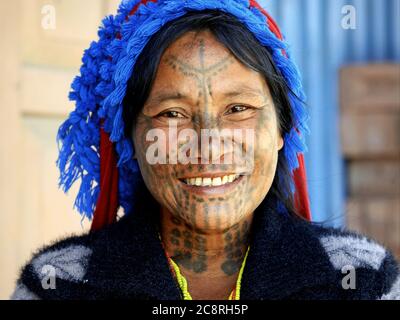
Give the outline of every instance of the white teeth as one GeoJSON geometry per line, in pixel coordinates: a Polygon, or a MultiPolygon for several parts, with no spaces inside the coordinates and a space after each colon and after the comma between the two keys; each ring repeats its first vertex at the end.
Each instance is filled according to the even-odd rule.
{"type": "Polygon", "coordinates": [[[218,178],[213,178],[212,183],[213,186],[220,186],[222,184],[222,180],[221,177],[216,177],[218,178]]]}
{"type": "Polygon", "coordinates": [[[204,186],[208,186],[212,184],[212,182],[211,178],[203,178],[202,185],[204,186]]]}
{"type": "Polygon", "coordinates": [[[202,184],[202,178],[195,178],[195,185],[197,186],[201,186],[202,184]]]}
{"type": "Polygon", "coordinates": [[[220,186],[234,181],[241,175],[237,174],[230,174],[232,175],[228,175],[220,177],[216,177],[212,178],[208,177],[203,178],[199,177],[187,179],[184,180],[186,184],[190,185],[201,186],[220,186]]]}

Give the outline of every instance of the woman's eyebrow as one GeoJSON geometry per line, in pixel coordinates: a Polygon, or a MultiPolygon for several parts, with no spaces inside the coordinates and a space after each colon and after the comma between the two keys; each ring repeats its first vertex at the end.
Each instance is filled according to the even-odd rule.
{"type": "Polygon", "coordinates": [[[150,98],[148,102],[150,104],[157,104],[170,100],[188,100],[192,99],[188,96],[179,92],[162,92],[155,94],[154,97],[150,98]]]}
{"type": "MultiPolygon", "coordinates": [[[[239,85],[235,86],[227,92],[222,93],[223,98],[233,98],[241,96],[254,97],[260,97],[265,98],[265,93],[261,89],[257,88],[250,87],[246,85],[239,85]]],[[[166,101],[173,100],[192,100],[193,98],[187,95],[180,92],[175,91],[173,92],[161,92],[157,93],[151,98],[149,100],[146,104],[159,104],[166,101]]]]}
{"type": "Polygon", "coordinates": [[[259,97],[265,98],[265,94],[261,89],[249,87],[245,85],[243,86],[235,87],[235,88],[230,90],[230,91],[224,93],[223,96],[226,97],[232,98],[240,96],[259,97]]]}

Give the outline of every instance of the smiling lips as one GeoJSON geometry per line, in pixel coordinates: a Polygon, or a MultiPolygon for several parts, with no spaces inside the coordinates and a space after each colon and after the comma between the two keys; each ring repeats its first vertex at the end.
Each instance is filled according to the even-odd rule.
{"type": "Polygon", "coordinates": [[[191,186],[206,187],[210,187],[221,186],[232,182],[239,178],[242,175],[238,174],[232,174],[230,175],[226,175],[218,177],[195,177],[186,179],[182,179],[182,181],[191,186]]]}

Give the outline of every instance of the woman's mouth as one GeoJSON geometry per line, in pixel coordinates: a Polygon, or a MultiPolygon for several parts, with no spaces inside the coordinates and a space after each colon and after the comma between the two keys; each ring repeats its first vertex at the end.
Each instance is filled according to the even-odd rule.
{"type": "Polygon", "coordinates": [[[196,177],[182,180],[187,184],[193,186],[200,186],[204,187],[211,186],[219,186],[224,185],[230,183],[234,181],[241,176],[239,175],[241,174],[233,174],[229,175],[226,175],[218,177],[196,177]]]}
{"type": "Polygon", "coordinates": [[[245,175],[239,174],[228,174],[230,175],[211,176],[203,176],[179,179],[180,182],[182,182],[183,187],[189,191],[201,195],[223,195],[231,190],[245,178],[245,175]]]}

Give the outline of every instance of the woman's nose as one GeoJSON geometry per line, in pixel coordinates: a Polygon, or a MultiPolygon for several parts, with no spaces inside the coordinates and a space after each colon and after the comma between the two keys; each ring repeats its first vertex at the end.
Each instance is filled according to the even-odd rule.
{"type": "Polygon", "coordinates": [[[196,130],[199,131],[203,129],[208,129],[208,130],[221,128],[220,127],[220,120],[218,115],[216,115],[209,111],[204,111],[193,116],[193,125],[196,130]]]}

